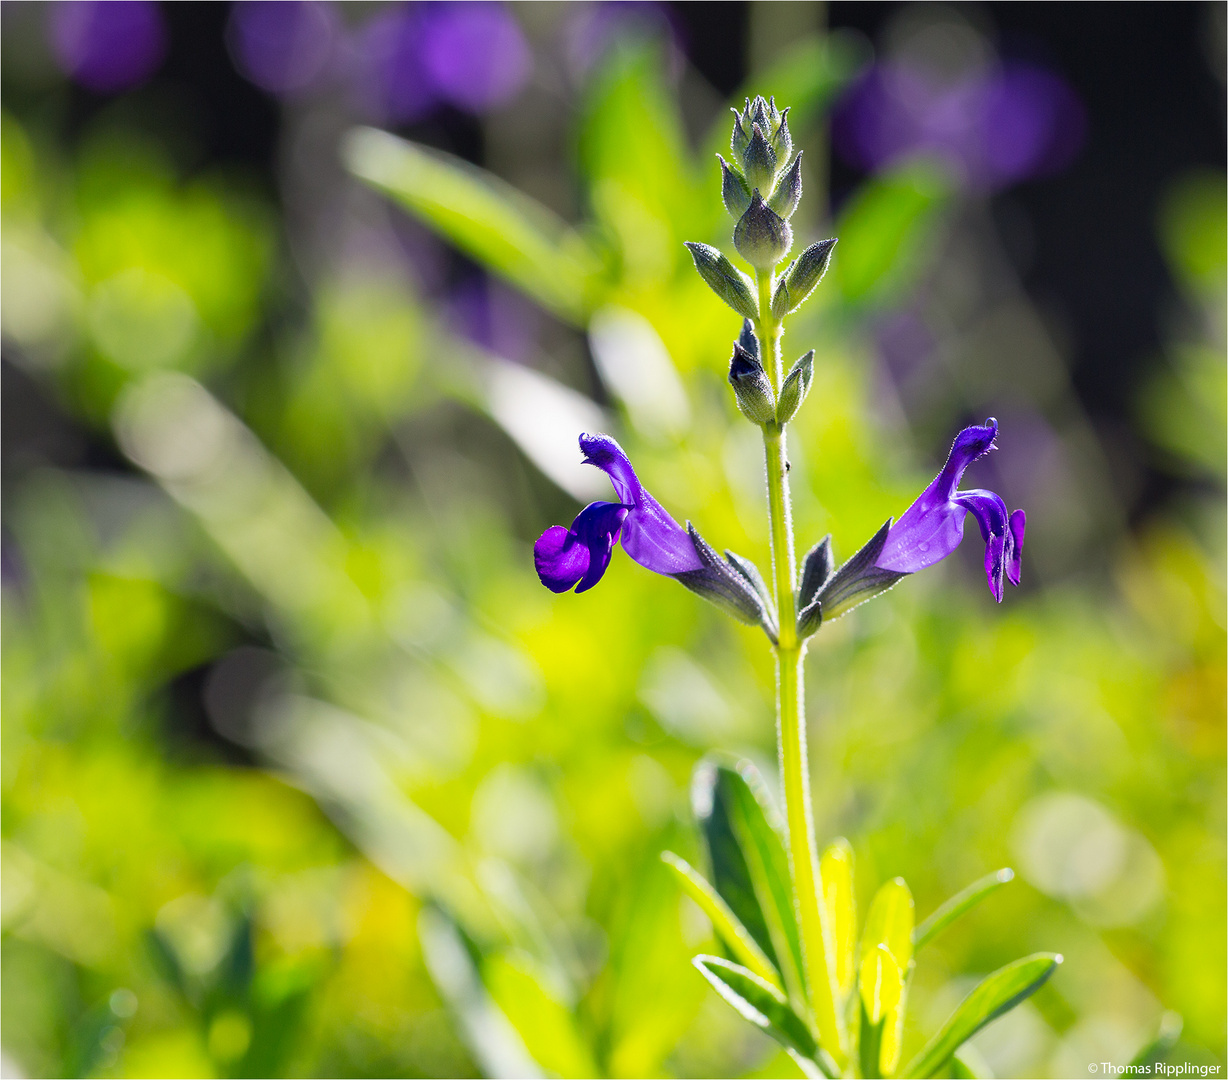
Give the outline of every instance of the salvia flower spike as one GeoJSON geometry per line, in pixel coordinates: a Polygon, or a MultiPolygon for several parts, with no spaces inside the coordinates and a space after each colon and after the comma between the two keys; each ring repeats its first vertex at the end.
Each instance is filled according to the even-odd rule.
{"type": "Polygon", "coordinates": [[[735,155],[741,159],[753,135],[753,128],[757,125],[774,152],[778,163],[782,165],[788,161],[792,146],[792,142],[787,123],[788,108],[778,109],[773,99],[764,100],[760,95],[753,100],[747,98],[743,111],[732,109],[735,117],[731,146],[735,155]]]}
{"type": "MultiPolygon", "coordinates": [[[[994,449],[998,423],[992,419],[959,432],[941,471],[897,520],[889,520],[838,569],[828,535],[795,564],[790,507],[787,427],[805,403],[814,378],[815,352],[810,349],[784,374],[780,344],[785,321],[818,286],[831,260],[835,238],[813,242],[778,276],[775,271],[793,245],[789,220],[802,198],[801,152],[794,153],[785,110],[759,96],[733,111],[732,161],[720,160],[722,199],[734,220],[733,245],[754,269],[753,280],[715,246],[687,243],[700,276],[743,320],[730,360],[729,377],[739,409],[762,430],[766,462],[772,587],[752,562],[728,550],[721,556],[688,521],[684,528],[645,490],[623,449],[608,435],[581,435],[583,460],[607,473],[618,500],[590,503],[566,526],[547,528],[533,548],[541,583],[554,592],[589,590],[603,578],[618,543],[636,563],[677,581],[743,623],[762,627],[777,658],[777,712],[785,827],[783,834],[770,825],[760,797],[729,771],[719,813],[750,838],[782,931],[779,942],[759,909],[758,885],[715,877],[709,900],[733,936],[756,934],[765,976],[730,961],[700,956],[696,962],[727,999],[781,1042],[810,1075],[846,1075],[859,1057],[862,1076],[881,1076],[894,1070],[912,943],[912,908],[874,903],[868,920],[859,977],[853,962],[851,865],[840,915],[833,848],[819,862],[809,793],[802,674],[807,639],[829,621],[951,554],[962,540],[967,515],[975,517],[985,544],[985,571],[992,596],[1001,602],[1006,581],[1019,584],[1026,517],[989,490],[958,490],[964,472],[974,460],[994,449]],[[832,933],[849,941],[844,952],[832,948],[832,933]],[[861,1000],[860,1023],[848,1003],[861,1000]],[[895,972],[892,994],[882,972],[895,972]],[[866,965],[866,941],[876,962],[866,965]]],[[[1038,988],[1062,958],[1040,953],[992,974],[974,994],[1003,995],[1003,1011],[1038,988]]],[[[949,1064],[951,1050],[931,1040],[904,1075],[933,1075],[949,1064]]]]}

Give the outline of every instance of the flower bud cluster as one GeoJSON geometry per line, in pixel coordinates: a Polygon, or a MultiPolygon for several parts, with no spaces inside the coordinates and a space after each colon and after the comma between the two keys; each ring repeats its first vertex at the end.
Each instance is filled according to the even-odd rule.
{"type": "Polygon", "coordinates": [[[784,318],[798,308],[824,276],[836,239],[822,240],[804,249],[777,278],[775,268],[791,250],[793,238],[789,220],[798,206],[802,190],[799,151],[795,153],[788,125],[788,108],[778,111],[774,98],[747,100],[743,111],[733,110],[732,162],[719,155],[722,198],[735,223],[733,238],[737,250],[755,269],[755,280],[739,269],[718,249],[705,244],[687,242],[699,274],[724,301],[745,319],[731,356],[728,376],[739,410],[752,422],[767,429],[783,427],[797,413],[813,382],[814,350],[801,357],[786,374],[780,368],[779,337],[784,318]],[[757,335],[767,333],[773,349],[772,361],[765,363],[757,335]]]}
{"type": "Polygon", "coordinates": [[[757,270],[769,271],[787,255],[792,245],[792,231],[787,220],[797,207],[801,194],[800,151],[794,156],[787,118],[788,110],[778,111],[773,98],[766,100],[760,95],[752,101],[748,99],[742,113],[735,109],[731,148],[734,162],[727,162],[718,154],[722,172],[722,196],[727,210],[736,220],[734,243],[740,254],[757,270]]]}

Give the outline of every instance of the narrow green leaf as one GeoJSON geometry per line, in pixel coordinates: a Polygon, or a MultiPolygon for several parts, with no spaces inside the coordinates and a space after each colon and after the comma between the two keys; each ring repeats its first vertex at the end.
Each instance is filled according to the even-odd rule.
{"type": "Polygon", "coordinates": [[[772,823],[778,818],[764,782],[756,767],[744,758],[736,768],[737,780],[729,778],[727,782],[734,811],[733,826],[745,856],[755,894],[758,899],[788,993],[801,1010],[807,1002],[800,937],[795,910],[788,858],[780,828],[772,823]]]}
{"type": "Polygon", "coordinates": [[[739,762],[736,768],[708,760],[697,766],[692,787],[693,809],[708,851],[713,885],[780,972],[791,999],[802,1009],[806,1000],[800,939],[796,922],[787,855],[762,778],[749,761],[739,762]]]}
{"type": "MultiPolygon", "coordinates": [[[[666,66],[659,42],[625,40],[608,52],[588,83],[577,126],[575,144],[578,163],[588,183],[596,215],[612,234],[621,253],[624,272],[642,285],[644,276],[667,271],[669,263],[653,265],[658,258],[673,259],[678,256],[675,237],[691,234],[698,225],[702,236],[723,216],[715,187],[699,188],[677,95],[663,78],[666,66]]],[[[716,164],[707,156],[704,164],[716,164]]],[[[710,184],[714,174],[705,173],[710,184]]]]}
{"type": "Polygon", "coordinates": [[[779,973],[746,929],[711,885],[684,860],[672,852],[666,851],[661,854],[662,861],[673,870],[683,888],[708,916],[720,937],[745,967],[767,982],[782,990],[779,973]]]}
{"type": "Polygon", "coordinates": [[[433,982],[455,1018],[459,1031],[484,1076],[540,1077],[544,1074],[542,1068],[530,1055],[520,1034],[490,997],[475,963],[475,951],[472,942],[449,916],[434,906],[426,906],[419,914],[418,935],[426,968],[433,982]]]}
{"type": "Polygon", "coordinates": [[[693,964],[721,996],[745,1018],[775,1038],[812,1075],[816,1066],[821,1075],[838,1076],[834,1065],[820,1049],[809,1027],[789,1006],[781,992],[745,968],[718,957],[699,954],[693,960],[693,964]]]}
{"type": "Polygon", "coordinates": [[[958,1048],[984,1026],[1030,996],[1046,982],[1063,959],[1060,954],[1038,953],[1007,965],[987,977],[963,1000],[939,1031],[908,1064],[902,1075],[913,1078],[933,1077],[947,1063],[958,1048]]]}
{"type": "Polygon", "coordinates": [[[343,145],[343,157],[349,169],[361,179],[390,194],[464,252],[513,283],[557,315],[574,323],[583,323],[600,262],[584,241],[551,211],[493,175],[459,159],[368,127],[351,130],[343,145]]]}
{"type": "Polygon", "coordinates": [[[1009,868],[1003,868],[976,881],[946,901],[918,926],[913,934],[913,949],[918,951],[935,936],[953,922],[1002,886],[1013,880],[1014,872],[1009,868]]]}
{"type": "Polygon", "coordinates": [[[904,972],[887,946],[880,943],[864,951],[859,976],[859,992],[861,1021],[860,1052],[862,1075],[867,1078],[891,1075],[897,1062],[899,1039],[894,1035],[902,1009],[905,987],[904,972]]]}
{"type": "Polygon", "coordinates": [[[820,873],[824,899],[833,933],[834,968],[838,989],[843,999],[851,992],[855,980],[856,926],[856,910],[853,877],[854,858],[852,848],[844,838],[837,838],[824,852],[820,861],[820,873]]]}
{"type": "Polygon", "coordinates": [[[954,1080],[994,1080],[994,1073],[985,1058],[976,1048],[974,1044],[966,1043],[953,1054],[951,1065],[951,1075],[954,1080]]]}
{"type": "Polygon", "coordinates": [[[877,1022],[871,1021],[863,1000],[859,1001],[860,1031],[858,1041],[860,1075],[867,1080],[875,1080],[883,1076],[880,1067],[880,1056],[881,1038],[885,1020],[882,1016],[877,1022]]]}
{"type": "Polygon", "coordinates": [[[517,1031],[529,1053],[548,1074],[563,1077],[589,1077],[597,1075],[597,1066],[585,1039],[580,1031],[565,995],[550,977],[549,971],[522,950],[507,950],[485,957],[481,967],[482,980],[491,998],[517,1031]]]}
{"type": "Polygon", "coordinates": [[[728,766],[705,758],[698,764],[693,775],[691,794],[693,812],[708,854],[709,881],[774,964],[778,961],[746,860],[741,839],[733,823],[737,805],[738,773],[728,766]]]}
{"type": "Polygon", "coordinates": [[[898,877],[885,883],[877,892],[867,914],[862,939],[863,956],[876,945],[882,944],[889,950],[902,971],[906,973],[912,961],[913,947],[912,937],[914,922],[914,903],[911,892],[903,879],[898,877]]]}

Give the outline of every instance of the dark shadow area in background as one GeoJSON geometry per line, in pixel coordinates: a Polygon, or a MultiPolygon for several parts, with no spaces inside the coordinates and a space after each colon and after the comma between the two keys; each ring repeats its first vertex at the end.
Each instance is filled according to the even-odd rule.
{"type": "MultiPolygon", "coordinates": [[[[1137,457],[1128,472],[1145,477],[1129,513],[1133,520],[1179,492],[1184,479],[1164,473],[1132,426],[1131,404],[1176,298],[1156,237],[1156,214],[1162,194],[1174,179],[1198,167],[1224,168],[1226,156],[1223,83],[1213,75],[1209,46],[1216,5],[1199,3],[1007,3],[965,9],[994,29],[1002,55],[1046,62],[1071,82],[1087,108],[1087,141],[1073,164],[1057,176],[1016,185],[994,199],[995,215],[1028,234],[1019,268],[1028,293],[1068,337],[1075,387],[1090,416],[1115,447],[1137,457]]],[[[238,74],[224,46],[229,4],[183,3],[164,6],[170,29],[170,54],[156,77],[137,93],[136,107],[168,97],[193,111],[196,166],[239,165],[275,196],[278,141],[281,128],[278,104],[238,74]]],[[[672,21],[699,73],[727,94],[745,77],[745,45],[751,10],[745,3],[671,5],[672,21]]],[[[28,424],[6,425],[5,455],[20,462],[31,456],[64,464],[89,464],[91,437],[48,439],[28,424]]],[[[480,130],[471,118],[447,108],[410,134],[479,162],[482,157],[480,130]]],[[[904,6],[900,3],[836,2],[827,6],[829,26],[859,31],[872,41],[904,6]]],[[[70,129],[79,130],[101,110],[111,107],[111,100],[74,87],[67,102],[70,129]]],[[[831,172],[835,205],[860,177],[837,159],[831,172]]],[[[13,385],[14,371],[4,365],[4,391],[24,401],[27,387],[13,385]]]]}
{"type": "MultiPolygon", "coordinates": [[[[1158,244],[1156,218],[1162,196],[1175,179],[1197,168],[1224,169],[1226,160],[1224,84],[1213,72],[1214,3],[1035,3],[1003,2],[960,9],[995,33],[1004,58],[1039,61],[1053,68],[1072,84],[1087,110],[1087,139],[1073,163],[1056,176],[1017,184],[995,198],[993,208],[1028,293],[1067,340],[1075,389],[1093,421],[1119,454],[1123,449],[1137,457],[1128,472],[1144,478],[1128,511],[1133,521],[1179,492],[1184,479],[1164,472],[1133,428],[1131,406],[1150,361],[1160,350],[1163,328],[1177,296],[1158,244]],[[1026,243],[1013,245],[1010,232],[1024,231],[1026,243]]],[[[744,37],[749,4],[678,4],[674,6],[696,68],[725,93],[733,92],[744,75],[744,62],[734,57],[729,44],[744,37]]],[[[826,7],[829,27],[856,30],[874,42],[906,3],[834,2],[826,7]]],[[[835,206],[862,176],[837,159],[831,173],[835,206]]]]}

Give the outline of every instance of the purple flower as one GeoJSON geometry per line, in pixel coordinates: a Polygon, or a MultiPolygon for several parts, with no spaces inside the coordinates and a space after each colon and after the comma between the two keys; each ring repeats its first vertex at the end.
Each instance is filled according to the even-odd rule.
{"type": "Polygon", "coordinates": [[[761,625],[774,641],[777,633],[776,617],[763,579],[753,564],[727,550],[724,561],[689,523],[684,530],[643,487],[624,451],[611,436],[583,434],[579,441],[585,460],[608,474],[620,502],[592,502],[577,515],[570,528],[557,525],[546,530],[534,545],[535,566],[542,584],[555,593],[587,591],[600,581],[610,561],[615,542],[620,540],[626,553],[641,566],[673,578],[745,623],[761,625]]]}
{"type": "Polygon", "coordinates": [[[167,50],[167,30],[159,6],[151,0],[71,0],[51,7],[51,41],[55,57],[62,70],[80,84],[97,93],[112,93],[127,89],[145,80],[160,66],[167,50]]]}
{"type": "Polygon", "coordinates": [[[1019,585],[1026,514],[1020,509],[1008,515],[1004,501],[993,492],[982,490],[957,491],[958,484],[970,462],[995,448],[997,421],[990,417],[984,426],[966,427],[956,438],[943,470],[896,522],[889,520],[859,551],[834,573],[830,535],[814,546],[804,558],[799,582],[797,628],[802,639],[816,632],[822,623],[838,617],[861,603],[891,588],[903,577],[934,564],[952,553],[962,540],[965,518],[969,512],[976,517],[986,544],[985,567],[990,589],[997,602],[1002,601],[1004,577],[1019,585]]]}
{"type": "Polygon", "coordinates": [[[989,417],[984,426],[967,427],[957,435],[943,470],[890,528],[874,563],[877,568],[902,574],[910,574],[934,564],[952,553],[962,540],[965,518],[969,512],[976,518],[986,545],[984,566],[991,593],[999,603],[1003,599],[1004,577],[1014,585],[1019,585],[1026,514],[1021,509],[1009,514],[1001,497],[990,491],[977,489],[962,491],[956,489],[965,470],[974,460],[996,448],[997,421],[989,417]]]}
{"type": "Polygon", "coordinates": [[[704,566],[689,535],[643,487],[624,451],[614,439],[606,435],[582,435],[579,440],[585,462],[606,471],[621,502],[594,502],[582,510],[569,529],[555,525],[545,531],[535,544],[535,564],[542,583],[556,593],[566,592],[579,583],[576,592],[583,592],[598,583],[610,561],[613,545],[621,537],[623,548],[632,559],[648,569],[668,575],[700,570],[704,566]]]}

